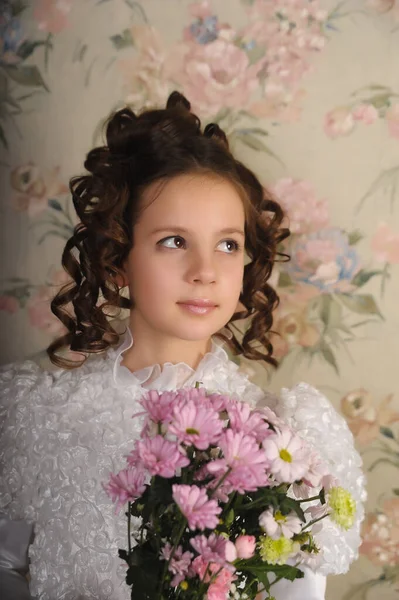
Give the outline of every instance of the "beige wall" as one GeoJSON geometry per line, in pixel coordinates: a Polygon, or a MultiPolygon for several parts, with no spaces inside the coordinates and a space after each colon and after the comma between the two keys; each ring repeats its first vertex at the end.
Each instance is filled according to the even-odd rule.
{"type": "Polygon", "coordinates": [[[20,14],[11,15],[18,2],[10,2],[0,29],[1,216],[0,332],[1,363],[40,353],[61,328],[49,311],[48,300],[64,278],[60,265],[60,253],[75,221],[66,186],[71,175],[81,172],[84,155],[95,141],[102,119],[113,109],[128,101],[135,107],[163,102],[174,88],[185,92],[206,122],[217,120],[228,133],[235,152],[278,194],[289,215],[293,234],[287,248],[293,260],[272,274],[283,301],[276,315],[276,351],[282,362],[278,372],[268,373],[258,365],[249,365],[257,382],[276,390],[304,379],[322,389],[347,418],[364,458],[369,478],[369,502],[361,557],[346,576],[329,578],[329,600],[393,599],[399,592],[399,398],[397,389],[399,262],[399,1],[390,0],[350,0],[342,2],[295,0],[231,0],[194,3],[184,0],[106,1],[38,0],[20,14]]]}

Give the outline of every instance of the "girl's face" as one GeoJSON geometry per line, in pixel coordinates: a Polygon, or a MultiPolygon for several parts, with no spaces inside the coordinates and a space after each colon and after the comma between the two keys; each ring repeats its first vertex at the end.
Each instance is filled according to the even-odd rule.
{"type": "Polygon", "coordinates": [[[152,336],[157,334],[164,339],[172,338],[190,341],[206,340],[226,324],[236,310],[243,280],[244,258],[244,235],[245,215],[243,203],[233,185],[224,180],[204,175],[193,174],[175,177],[163,186],[159,194],[157,182],[147,189],[143,201],[146,206],[134,228],[134,245],[128,257],[125,268],[131,297],[135,303],[135,307],[131,312],[132,333],[136,327],[152,336]],[[189,303],[206,300],[213,304],[213,308],[202,310],[189,303]]]}

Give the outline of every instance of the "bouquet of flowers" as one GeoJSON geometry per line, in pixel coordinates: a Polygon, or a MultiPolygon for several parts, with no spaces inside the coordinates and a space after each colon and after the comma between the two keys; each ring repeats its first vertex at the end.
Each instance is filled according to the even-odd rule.
{"type": "Polygon", "coordinates": [[[134,600],[180,600],[241,598],[254,599],[260,591],[263,597],[270,598],[273,584],[283,578],[291,580],[304,576],[298,565],[317,562],[319,550],[315,538],[320,519],[330,517],[346,530],[353,525],[356,507],[353,497],[334,480],[318,455],[292,430],[267,407],[254,408],[234,397],[206,391],[197,384],[195,388],[166,392],[149,391],[140,401],[145,417],[141,435],[127,459],[127,468],[111,476],[104,488],[116,504],[116,511],[128,503],[128,550],[119,549],[119,555],[128,565],[126,581],[131,588],[134,600]],[[132,519],[135,523],[135,535],[132,535],[132,519]]]}

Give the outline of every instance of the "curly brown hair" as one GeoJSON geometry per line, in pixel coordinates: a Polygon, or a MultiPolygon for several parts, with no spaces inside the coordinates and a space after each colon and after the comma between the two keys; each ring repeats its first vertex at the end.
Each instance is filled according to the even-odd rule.
{"type": "Polygon", "coordinates": [[[273,322],[272,313],[279,301],[276,291],[267,283],[278,256],[283,260],[289,257],[279,251],[278,246],[290,233],[282,224],[284,214],[282,208],[264,188],[254,174],[231,154],[226,136],[217,124],[209,123],[202,133],[200,119],[190,112],[190,102],[178,92],[172,92],[164,109],[145,110],[137,116],[130,108],[121,109],[109,118],[106,129],[106,145],[95,148],[88,153],[84,165],[89,174],[72,178],[69,184],[75,209],[80,220],[66,244],[62,256],[62,265],[72,280],[57,293],[51,303],[51,310],[69,331],[48,345],[47,353],[52,363],[66,369],[78,368],[88,359],[86,354],[80,362],[57,356],[57,351],[64,348],[83,353],[102,353],[119,342],[120,336],[112,325],[106,312],[108,308],[134,309],[134,301],[122,295],[115,278],[123,276],[123,266],[134,243],[133,229],[142,209],[141,200],[144,190],[155,181],[162,182],[183,174],[205,173],[225,179],[234,185],[244,201],[245,213],[245,251],[250,260],[244,267],[243,288],[239,300],[244,309],[234,314],[223,330],[215,334],[226,342],[234,354],[276,365],[277,361],[273,357],[273,347],[268,336],[273,322]],[[240,342],[232,330],[233,321],[250,318],[250,323],[240,342]],[[99,302],[100,292],[104,298],[99,302]]]}

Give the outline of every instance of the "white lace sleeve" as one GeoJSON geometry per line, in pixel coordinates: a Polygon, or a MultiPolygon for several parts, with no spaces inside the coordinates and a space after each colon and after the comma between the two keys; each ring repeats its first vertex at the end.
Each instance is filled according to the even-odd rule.
{"type": "Polygon", "coordinates": [[[290,389],[284,388],[281,393],[281,398],[276,411],[301,437],[308,441],[329,465],[330,473],[338,479],[341,485],[353,495],[357,505],[355,524],[349,531],[345,531],[328,518],[321,521],[322,525],[321,531],[315,535],[316,542],[322,551],[322,560],[317,566],[317,572],[324,575],[344,573],[348,571],[350,565],[358,556],[358,549],[361,543],[360,532],[361,523],[364,517],[364,503],[366,499],[365,482],[365,477],[362,470],[362,459],[354,447],[353,437],[343,417],[339,415],[330,402],[325,396],[313,387],[305,383],[301,383],[290,389]]]}
{"type": "Polygon", "coordinates": [[[11,518],[24,518],[31,522],[35,519],[34,498],[34,490],[38,488],[37,481],[42,463],[42,457],[39,449],[35,444],[36,419],[34,413],[35,404],[34,400],[35,396],[48,392],[50,376],[43,371],[32,360],[21,363],[11,363],[0,368],[0,510],[4,510],[11,518]]]}

